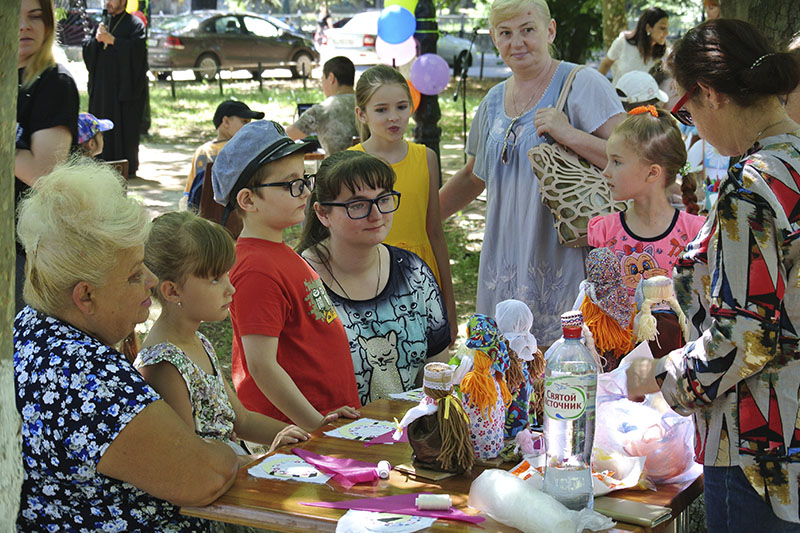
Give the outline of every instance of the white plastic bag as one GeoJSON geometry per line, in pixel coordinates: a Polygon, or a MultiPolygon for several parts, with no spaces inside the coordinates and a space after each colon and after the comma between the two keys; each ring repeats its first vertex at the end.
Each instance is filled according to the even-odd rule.
{"type": "Polygon", "coordinates": [[[604,530],[614,526],[614,521],[590,509],[574,511],[568,509],[558,501],[512,474],[498,469],[488,469],[476,478],[471,484],[468,505],[484,512],[494,519],[506,525],[517,528],[525,533],[579,533],[585,529],[597,531],[604,530]]]}
{"type": "Polygon", "coordinates": [[[622,360],[619,367],[611,372],[599,375],[598,379],[596,423],[593,452],[593,468],[598,471],[610,470],[615,472],[614,478],[622,479],[629,472],[636,468],[638,458],[645,458],[643,475],[650,481],[658,484],[670,482],[693,467],[694,463],[693,439],[694,435],[694,424],[691,418],[680,416],[669,408],[660,392],[646,395],[644,402],[634,402],[627,399],[627,383],[626,372],[631,360],[640,357],[652,357],[648,344],[644,342],[622,360]]]}

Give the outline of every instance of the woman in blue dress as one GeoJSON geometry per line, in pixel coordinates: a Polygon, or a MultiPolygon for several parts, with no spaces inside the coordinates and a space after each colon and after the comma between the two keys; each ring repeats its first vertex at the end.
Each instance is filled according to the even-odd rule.
{"type": "Polygon", "coordinates": [[[492,315],[498,302],[513,298],[525,302],[534,314],[533,333],[546,346],[560,337],[559,315],[571,308],[575,290],[584,276],[584,249],[566,248],[559,244],[551,212],[541,202],[538,180],[531,167],[527,154],[532,147],[547,141],[545,133],[601,168],[606,164],[605,141],[613,129],[625,116],[620,102],[608,80],[593,69],[584,69],[577,74],[563,114],[553,109],[567,75],[576,65],[551,58],[550,47],[555,39],[556,25],[544,0],[495,0],[490,10],[490,34],[502,58],[512,71],[512,77],[489,90],[473,119],[466,147],[468,164],[447,182],[439,195],[443,219],[459,210],[487,190],[486,224],[478,278],[477,312],[492,315]]]}

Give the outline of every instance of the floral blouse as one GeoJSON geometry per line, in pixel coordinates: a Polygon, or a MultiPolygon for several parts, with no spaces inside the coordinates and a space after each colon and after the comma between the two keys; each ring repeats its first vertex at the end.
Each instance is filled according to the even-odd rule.
{"type": "Polygon", "coordinates": [[[800,183],[800,130],[791,133],[767,138],[750,150],[721,182],[718,200],[700,231],[676,265],[673,276],[678,300],[692,325],[693,342],[657,361],[656,378],[668,403],[680,414],[695,414],[697,460],[708,466],[740,467],[756,491],[763,497],[780,519],[800,523],[800,416],[800,340],[796,324],[800,324],[800,183]]]}
{"type": "Polygon", "coordinates": [[[230,440],[235,422],[235,414],[228,396],[215,352],[211,344],[201,333],[197,332],[214,370],[213,374],[208,374],[193,361],[179,347],[167,342],[162,343],[142,349],[133,364],[137,369],[165,361],[175,366],[183,378],[189,393],[196,433],[202,437],[225,441],[230,440]]]}
{"type": "Polygon", "coordinates": [[[177,507],[164,500],[157,499],[128,483],[104,476],[97,471],[97,464],[109,446],[130,421],[147,406],[160,398],[122,354],[66,323],[26,306],[16,317],[14,325],[14,369],[16,389],[16,406],[22,417],[22,446],[24,474],[17,525],[18,531],[158,531],[163,532],[204,531],[208,528],[205,522],[179,515],[177,507]]]}

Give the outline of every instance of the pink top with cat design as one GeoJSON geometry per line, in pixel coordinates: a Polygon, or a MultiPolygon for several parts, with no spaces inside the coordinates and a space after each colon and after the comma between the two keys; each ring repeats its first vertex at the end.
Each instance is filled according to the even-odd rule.
{"type": "Polygon", "coordinates": [[[630,230],[625,221],[625,211],[593,218],[589,223],[587,232],[589,245],[593,247],[607,247],[619,258],[623,277],[623,281],[628,290],[632,303],[634,299],[634,293],[639,280],[661,275],[672,277],[672,269],[683,249],[697,234],[705,221],[705,217],[695,215],[676,209],[672,220],[665,232],[658,236],[650,238],[639,237],[630,230]]]}

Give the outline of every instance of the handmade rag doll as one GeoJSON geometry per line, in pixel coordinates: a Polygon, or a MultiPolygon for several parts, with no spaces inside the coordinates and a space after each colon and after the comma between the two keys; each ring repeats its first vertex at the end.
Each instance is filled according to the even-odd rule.
{"type": "Polygon", "coordinates": [[[408,439],[413,451],[413,466],[446,472],[463,473],[470,470],[475,460],[469,435],[469,419],[458,397],[453,394],[453,370],[446,363],[432,362],[424,366],[423,389],[425,396],[418,405],[409,410],[401,421],[395,435],[398,439],[403,428],[408,432],[408,439]]]}
{"type": "Polygon", "coordinates": [[[618,366],[620,358],[634,348],[631,324],[633,313],[626,287],[624,286],[618,260],[609,248],[596,248],[588,253],[586,260],[587,279],[582,282],[580,287],[584,296],[580,306],[586,325],[592,334],[597,352],[606,360],[602,371],[610,371],[618,366]]]}
{"type": "Polygon", "coordinates": [[[633,329],[636,340],[640,342],[647,340],[654,358],[662,357],[671,351],[682,347],[688,339],[689,332],[688,321],[678,303],[674,291],[673,280],[664,276],[655,276],[648,279],[641,279],[636,291],[636,299],[640,312],[634,317],[633,329]]]}
{"type": "Polygon", "coordinates": [[[537,341],[530,331],[534,317],[525,302],[513,299],[508,299],[496,304],[495,316],[498,327],[506,343],[509,356],[509,367],[505,375],[506,382],[512,398],[506,412],[504,431],[505,439],[514,437],[521,431],[530,425],[530,406],[534,389],[533,380],[541,376],[545,366],[544,357],[538,349],[537,341]]]}
{"type": "Polygon", "coordinates": [[[470,437],[473,444],[475,456],[480,459],[490,459],[498,456],[503,447],[503,430],[505,422],[505,409],[512,399],[504,378],[509,365],[508,352],[494,319],[483,314],[474,314],[468,323],[466,347],[473,349],[473,369],[464,376],[460,387],[463,397],[465,408],[470,420],[470,437]]]}

